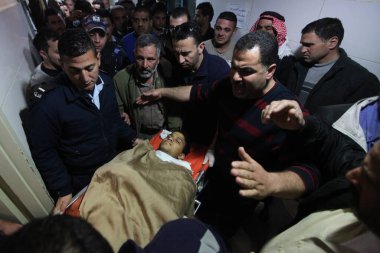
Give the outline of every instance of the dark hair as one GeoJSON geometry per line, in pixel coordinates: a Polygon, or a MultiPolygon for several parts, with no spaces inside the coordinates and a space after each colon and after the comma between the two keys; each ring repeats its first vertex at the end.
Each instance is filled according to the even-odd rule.
{"type": "Polygon", "coordinates": [[[111,247],[104,237],[88,223],[84,219],[63,215],[56,215],[34,220],[24,226],[14,234],[7,238],[3,245],[2,252],[5,253],[22,253],[26,252],[33,253],[49,253],[53,252],[58,253],[85,253],[89,252],[94,253],[111,253],[113,252],[111,247]]]}
{"type": "Polygon", "coordinates": [[[109,18],[113,24],[113,22],[112,17],[110,11],[106,9],[98,9],[95,11],[95,15],[96,14],[103,18],[103,19],[105,18],[109,18]]]}
{"type": "Polygon", "coordinates": [[[187,8],[183,7],[177,7],[173,9],[170,15],[172,18],[176,19],[182,16],[187,16],[189,22],[191,20],[189,12],[187,8]]]}
{"type": "Polygon", "coordinates": [[[114,5],[113,7],[112,5],[110,11],[111,17],[113,13],[118,10],[125,10],[126,11],[124,6],[122,5],[114,5]]]}
{"type": "Polygon", "coordinates": [[[328,18],[323,18],[312,22],[305,26],[302,30],[302,34],[313,32],[319,37],[325,41],[333,37],[333,36],[337,36],[339,41],[338,42],[338,46],[340,45],[343,39],[344,35],[344,30],[343,26],[341,22],[338,18],[332,18],[326,17],[328,18]]]}
{"type": "Polygon", "coordinates": [[[267,15],[272,16],[284,22],[285,22],[285,18],[280,14],[276,12],[272,11],[266,11],[260,14],[260,19],[262,19],[261,16],[267,15]]]}
{"type": "Polygon", "coordinates": [[[183,151],[183,152],[186,156],[190,151],[191,145],[191,141],[189,133],[186,130],[185,132],[182,128],[182,130],[174,131],[172,132],[179,132],[184,135],[185,141],[185,145],[183,151]]]}
{"type": "Polygon", "coordinates": [[[92,5],[99,4],[101,9],[105,9],[105,5],[103,1],[101,0],[94,0],[92,3],[92,5]]]}
{"type": "Polygon", "coordinates": [[[53,40],[54,41],[59,40],[59,34],[56,32],[50,29],[46,28],[42,28],[36,35],[33,40],[33,44],[34,46],[38,51],[42,50],[46,52],[47,52],[49,47],[48,42],[49,40],[53,40]]]}
{"type": "Polygon", "coordinates": [[[92,14],[94,13],[94,11],[90,3],[85,0],[76,0],[74,7],[75,10],[79,10],[83,12],[83,13],[92,14]]]}
{"type": "Polygon", "coordinates": [[[131,0],[120,0],[116,2],[115,5],[115,6],[118,5],[125,7],[125,4],[129,4],[133,6],[135,9],[135,3],[131,0]]]}
{"type": "Polygon", "coordinates": [[[61,16],[63,20],[64,16],[61,10],[59,10],[55,8],[47,8],[44,13],[45,24],[46,23],[48,22],[48,17],[51,16],[61,16]]]}
{"type": "Polygon", "coordinates": [[[166,15],[167,15],[167,11],[166,6],[162,3],[156,3],[153,7],[151,12],[151,16],[153,16],[157,13],[161,13],[162,12],[166,15]]]}
{"type": "Polygon", "coordinates": [[[172,34],[172,38],[175,42],[176,41],[184,40],[188,38],[193,38],[195,41],[196,45],[198,45],[203,41],[201,35],[199,26],[194,22],[190,21],[192,22],[187,22],[180,25],[175,28],[172,34]]]}
{"type": "Polygon", "coordinates": [[[158,57],[160,56],[161,48],[161,43],[158,37],[152,34],[141,34],[137,39],[135,45],[135,51],[137,48],[141,48],[146,47],[150,45],[154,45],[156,47],[157,51],[157,55],[158,57]]]}
{"type": "Polygon", "coordinates": [[[200,10],[203,16],[209,16],[209,21],[211,21],[212,20],[214,15],[214,11],[212,6],[210,2],[205,2],[198,4],[196,8],[196,9],[200,10]]]}
{"type": "Polygon", "coordinates": [[[377,101],[378,105],[377,113],[378,117],[378,121],[380,121],[380,93],[378,96],[378,103],[377,101]]]}
{"type": "Polygon", "coordinates": [[[264,66],[268,67],[272,64],[276,63],[278,59],[278,44],[276,40],[275,36],[267,32],[259,30],[255,32],[249,33],[241,37],[237,42],[235,46],[234,51],[242,51],[249,50],[255,47],[258,47],[260,52],[260,61],[264,66]]]}
{"type": "Polygon", "coordinates": [[[74,29],[69,29],[64,32],[61,36],[58,44],[58,48],[61,59],[65,56],[72,57],[77,57],[82,55],[91,50],[92,50],[96,56],[96,50],[89,36],[86,31],[82,28],[72,28],[74,29]]]}
{"type": "Polygon", "coordinates": [[[140,12],[144,12],[149,14],[148,17],[149,15],[149,19],[151,19],[151,14],[149,8],[148,8],[144,6],[136,6],[136,7],[133,12],[132,16],[135,14],[133,13],[140,12]]]}
{"type": "Polygon", "coordinates": [[[237,19],[236,15],[232,12],[228,11],[227,11],[220,13],[220,14],[217,19],[223,19],[231,21],[235,23],[235,27],[236,27],[237,19]]]}

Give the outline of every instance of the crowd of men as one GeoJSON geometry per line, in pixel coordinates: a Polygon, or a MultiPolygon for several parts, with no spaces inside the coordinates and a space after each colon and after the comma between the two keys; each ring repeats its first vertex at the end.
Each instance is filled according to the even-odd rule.
{"type": "Polygon", "coordinates": [[[210,166],[206,174],[207,185],[197,197],[201,204],[195,217],[220,234],[213,252],[224,252],[238,244],[236,234],[243,229],[250,237],[246,251],[283,252],[324,252],[330,250],[334,252],[366,252],[364,246],[379,247],[380,211],[380,143],[379,100],[380,84],[378,78],[348,56],[340,46],[344,36],[344,27],[339,19],[327,17],[313,21],[302,28],[299,48],[292,51],[287,43],[287,30],[284,16],[274,11],[264,11],[252,26],[250,33],[236,38],[237,18],[235,13],[226,11],[219,14],[212,29],[213,8],[210,2],[200,3],[192,16],[183,6],[168,11],[165,1],[140,1],[136,7],[132,1],[122,0],[110,7],[107,1],[64,0],[57,8],[53,3],[45,13],[46,25],[38,31],[33,43],[42,59],[32,75],[28,94],[30,105],[26,132],[33,159],[55,204],[53,213],[63,213],[74,195],[89,183],[96,170],[124,150],[130,149],[164,129],[175,131],[181,130],[190,136],[191,144],[205,146],[209,149],[206,156],[210,166]],[[283,199],[298,200],[297,215],[290,215],[286,208],[276,210],[283,199]],[[281,227],[275,221],[282,220],[281,227]]]}

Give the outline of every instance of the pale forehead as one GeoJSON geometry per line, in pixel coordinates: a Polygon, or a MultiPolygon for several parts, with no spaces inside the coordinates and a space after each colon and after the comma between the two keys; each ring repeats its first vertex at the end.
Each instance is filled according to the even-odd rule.
{"type": "Polygon", "coordinates": [[[258,46],[256,46],[252,48],[252,49],[240,51],[234,51],[233,56],[232,62],[234,66],[254,66],[260,63],[260,51],[258,46]]]}
{"type": "Polygon", "coordinates": [[[215,26],[219,26],[224,28],[225,27],[234,28],[235,26],[235,22],[229,20],[223,19],[217,19],[215,26]]]}

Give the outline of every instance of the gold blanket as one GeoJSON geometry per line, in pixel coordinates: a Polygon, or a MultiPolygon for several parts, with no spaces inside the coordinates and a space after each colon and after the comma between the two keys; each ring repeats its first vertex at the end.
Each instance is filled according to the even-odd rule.
{"type": "Polygon", "coordinates": [[[116,253],[121,245],[128,239],[134,239],[142,248],[150,241],[162,225],[169,221],[179,218],[185,215],[192,216],[193,212],[196,186],[189,172],[181,166],[162,161],[156,157],[155,152],[148,142],[143,142],[131,150],[125,151],[116,156],[113,160],[101,167],[96,171],[82,202],[80,208],[81,217],[89,221],[109,242],[116,253]]]}

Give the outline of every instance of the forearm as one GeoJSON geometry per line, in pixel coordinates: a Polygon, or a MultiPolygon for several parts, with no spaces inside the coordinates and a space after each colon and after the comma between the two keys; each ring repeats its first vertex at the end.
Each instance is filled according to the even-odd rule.
{"type": "Polygon", "coordinates": [[[181,87],[165,88],[159,88],[161,96],[167,98],[180,102],[186,102],[190,100],[190,94],[192,86],[179,86],[181,87]]]}
{"type": "Polygon", "coordinates": [[[272,196],[275,197],[287,199],[294,199],[298,198],[303,195],[306,191],[306,188],[304,183],[300,176],[295,173],[296,172],[290,171],[286,171],[284,172],[275,172],[270,174],[272,174],[273,182],[273,191],[272,196]]]}

